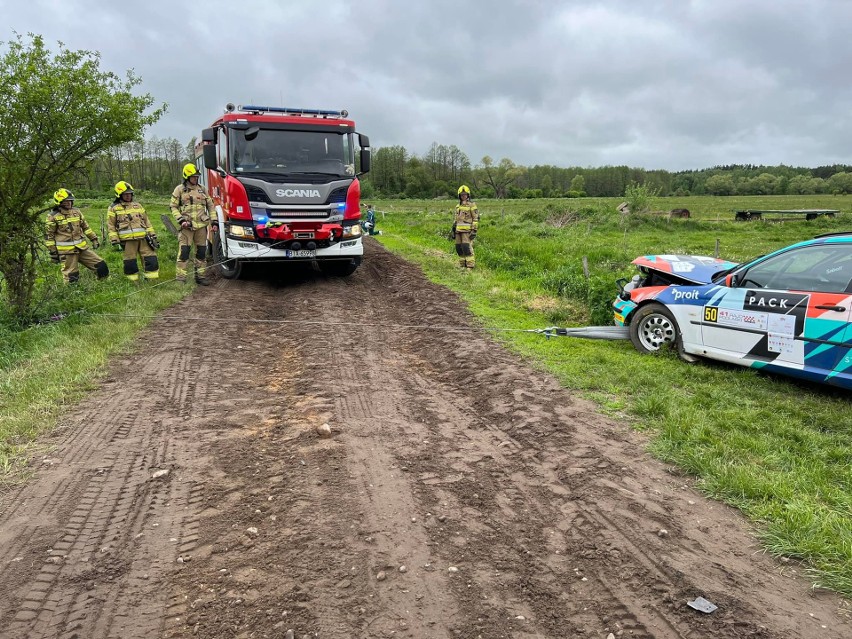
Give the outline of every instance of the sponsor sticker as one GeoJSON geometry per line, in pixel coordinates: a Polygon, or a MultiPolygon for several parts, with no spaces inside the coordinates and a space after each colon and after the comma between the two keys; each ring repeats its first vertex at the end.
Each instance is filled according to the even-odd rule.
{"type": "Polygon", "coordinates": [[[768,311],[779,313],[789,313],[800,308],[803,314],[807,306],[807,301],[809,296],[800,294],[779,292],[768,292],[749,290],[746,293],[743,306],[745,310],[768,311]]]}
{"type": "Polygon", "coordinates": [[[795,335],[795,330],[796,318],[792,315],[788,315],[772,313],[768,317],[768,330],[770,334],[786,335],[791,337],[795,335]]]}
{"type": "Polygon", "coordinates": [[[699,295],[699,290],[681,290],[673,286],[673,301],[677,302],[683,300],[685,301],[690,300],[697,300],[699,295]]]}
{"type": "Polygon", "coordinates": [[[774,353],[792,354],[794,351],[794,339],[796,323],[796,317],[792,315],[772,313],[769,315],[767,351],[774,353]]]}
{"type": "Polygon", "coordinates": [[[704,309],[704,321],[734,328],[741,328],[758,331],[766,331],[768,326],[768,314],[756,312],[707,306],[704,309]]]}

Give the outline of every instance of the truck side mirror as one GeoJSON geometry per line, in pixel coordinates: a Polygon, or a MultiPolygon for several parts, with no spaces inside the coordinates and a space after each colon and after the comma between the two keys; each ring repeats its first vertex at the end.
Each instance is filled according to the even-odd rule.
{"type": "Polygon", "coordinates": [[[218,170],[217,149],[215,144],[205,144],[202,148],[204,164],[207,169],[218,170]]]}
{"type": "Polygon", "coordinates": [[[360,147],[365,148],[369,148],[370,144],[368,136],[358,133],[359,139],[359,143],[360,147]]]}
{"type": "Polygon", "coordinates": [[[371,152],[369,148],[360,150],[360,170],[361,174],[368,173],[371,167],[371,152]]]}
{"type": "Polygon", "coordinates": [[[216,128],[208,128],[202,130],[202,142],[216,142],[216,128]]]}

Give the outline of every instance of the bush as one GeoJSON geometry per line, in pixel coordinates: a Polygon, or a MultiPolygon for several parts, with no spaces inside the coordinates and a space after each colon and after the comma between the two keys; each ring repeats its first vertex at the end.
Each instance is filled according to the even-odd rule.
{"type": "Polygon", "coordinates": [[[625,188],[625,200],[629,208],[630,214],[639,214],[647,212],[651,210],[651,200],[659,195],[659,190],[651,188],[648,185],[632,182],[625,188]]]}

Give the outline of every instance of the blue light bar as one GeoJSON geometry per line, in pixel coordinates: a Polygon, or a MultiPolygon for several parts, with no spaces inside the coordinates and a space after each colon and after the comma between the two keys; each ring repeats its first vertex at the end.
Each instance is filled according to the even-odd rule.
{"type": "Polygon", "coordinates": [[[341,117],[345,117],[349,114],[346,110],[340,111],[281,107],[258,106],[253,105],[241,105],[239,109],[246,112],[263,113],[263,112],[299,115],[330,116],[341,117]]]}

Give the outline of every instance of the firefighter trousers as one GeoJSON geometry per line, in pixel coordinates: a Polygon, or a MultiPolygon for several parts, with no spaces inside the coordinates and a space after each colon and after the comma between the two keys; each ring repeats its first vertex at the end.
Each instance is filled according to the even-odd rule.
{"type": "Polygon", "coordinates": [[[159,279],[159,267],[157,255],[145,239],[136,239],[134,240],[125,240],[123,255],[124,273],[127,278],[132,281],[137,281],[139,278],[139,272],[138,257],[142,258],[144,279],[159,279]]]}
{"type": "Polygon", "coordinates": [[[459,232],[457,231],[455,235],[455,246],[457,254],[459,258],[460,267],[472,269],[475,265],[475,260],[472,240],[469,232],[459,232]]]}
{"type": "Polygon", "coordinates": [[[102,279],[108,276],[108,268],[104,260],[91,249],[84,249],[68,253],[61,256],[62,273],[64,281],[68,283],[78,282],[79,278],[79,264],[82,264],[91,270],[96,272],[98,279],[102,279]]]}
{"type": "Polygon", "coordinates": [[[206,262],[207,239],[208,229],[206,226],[198,229],[193,229],[181,228],[179,235],[179,251],[177,260],[176,275],[176,279],[180,281],[185,281],[187,277],[188,266],[190,257],[193,247],[195,247],[195,277],[198,278],[205,276],[206,262]]]}

